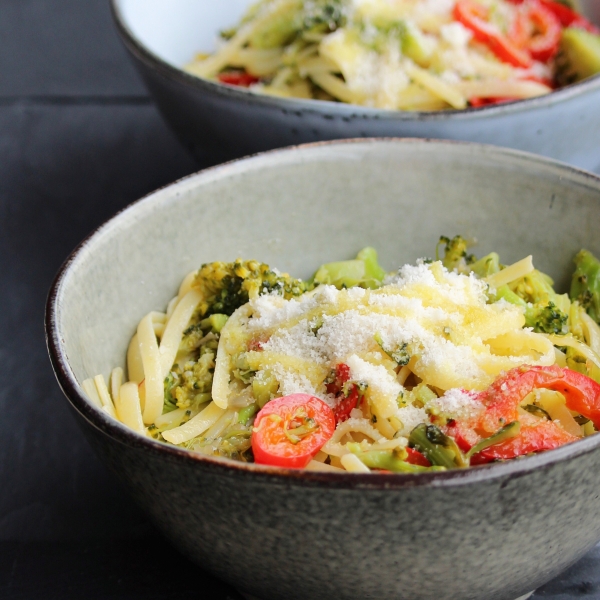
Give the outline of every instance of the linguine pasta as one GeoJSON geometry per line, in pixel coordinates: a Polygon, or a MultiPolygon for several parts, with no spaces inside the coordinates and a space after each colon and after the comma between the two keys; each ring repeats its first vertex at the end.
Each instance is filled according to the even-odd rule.
{"type": "Polygon", "coordinates": [[[541,96],[570,81],[562,72],[571,69],[560,50],[561,35],[566,23],[596,31],[582,16],[565,18],[566,7],[557,7],[549,0],[262,0],[253,5],[235,28],[222,32],[218,48],[212,55],[199,54],[184,68],[191,74],[228,84],[249,87],[255,92],[277,96],[329,100],[387,109],[426,111],[457,109],[541,96]]]}
{"type": "MultiPolygon", "coordinates": [[[[142,435],[205,454],[251,461],[256,414],[274,398],[304,394],[318,398],[335,417],[335,430],[305,466],[312,470],[370,471],[375,457],[406,458],[407,446],[419,448],[435,467],[435,453],[424,451],[414,437],[420,426],[449,434],[457,424],[474,424],[489,408],[489,392],[508,372],[569,367],[595,380],[600,380],[600,329],[578,300],[554,293],[549,278],[535,269],[531,256],[504,268],[493,253],[478,261],[465,253],[462,237],[446,241],[445,258],[405,266],[392,275],[381,271],[372,248],[363,250],[355,260],[323,265],[309,282],[298,281],[256,262],[212,263],[187,276],[165,313],[151,312],[142,318],[127,350],[127,376],[121,368],[113,369],[107,385],[102,374],[82,382],[86,394],[100,409],[142,435]]],[[[574,439],[596,432],[593,420],[572,409],[561,395],[549,390],[519,402],[519,427],[536,427],[550,423],[574,439]]],[[[316,424],[304,415],[296,430],[307,436],[316,424]]]]}

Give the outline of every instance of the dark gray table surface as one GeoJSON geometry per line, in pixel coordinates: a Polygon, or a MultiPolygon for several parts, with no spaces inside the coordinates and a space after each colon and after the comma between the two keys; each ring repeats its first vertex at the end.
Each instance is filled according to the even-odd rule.
{"type": "MultiPolygon", "coordinates": [[[[118,209],[154,189],[202,167],[190,158],[161,120],[113,32],[107,0],[0,0],[0,307],[0,599],[177,599],[240,600],[235,592],[180,556],[158,533],[91,452],[73,420],[52,373],[44,344],[43,315],[46,293],[60,264],[83,237],[118,209]]],[[[534,597],[561,600],[600,598],[600,546],[566,573],[537,592],[534,597]]]]}

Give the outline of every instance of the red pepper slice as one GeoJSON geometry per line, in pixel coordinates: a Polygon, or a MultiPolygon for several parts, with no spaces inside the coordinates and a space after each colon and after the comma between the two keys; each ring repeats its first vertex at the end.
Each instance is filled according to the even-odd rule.
{"type": "Polygon", "coordinates": [[[348,396],[342,398],[338,405],[334,408],[334,412],[336,423],[340,423],[349,419],[352,410],[358,407],[359,401],[359,396],[358,387],[353,384],[349,393],[348,396]]]}
{"type": "Polygon", "coordinates": [[[336,426],[333,412],[327,404],[318,398],[307,394],[294,394],[271,400],[259,412],[255,420],[251,441],[255,463],[291,468],[304,468],[333,434],[336,426]]]}
{"type": "Polygon", "coordinates": [[[520,98],[502,97],[496,97],[488,98],[474,97],[469,99],[469,103],[471,107],[476,108],[487,106],[500,104],[517,100],[520,98]]]}
{"type": "Polygon", "coordinates": [[[478,457],[476,464],[481,464],[485,461],[499,459],[508,460],[534,452],[550,450],[579,439],[566,431],[552,421],[543,421],[538,424],[521,426],[520,434],[514,438],[487,448],[475,456],[478,457]]]}
{"type": "Polygon", "coordinates": [[[259,82],[259,78],[244,71],[226,71],[217,75],[218,81],[222,83],[246,88],[255,83],[259,82]]]}
{"type": "Polygon", "coordinates": [[[336,423],[340,423],[349,419],[351,411],[359,405],[361,398],[357,384],[348,384],[350,377],[350,369],[348,365],[341,363],[336,366],[333,382],[332,381],[325,386],[328,393],[334,395],[338,400],[338,404],[334,409],[336,423]]]}
{"type": "Polygon", "coordinates": [[[539,0],[541,4],[555,15],[558,19],[563,27],[576,27],[584,29],[594,33],[600,33],[600,30],[584,17],[572,9],[561,3],[551,0],[539,0]]]}
{"type": "Polygon", "coordinates": [[[430,467],[431,465],[430,461],[423,454],[417,450],[413,448],[407,447],[406,450],[408,453],[408,457],[406,458],[406,462],[415,465],[426,467],[430,467]]]}
{"type": "Polygon", "coordinates": [[[507,372],[504,376],[499,378],[484,392],[483,401],[487,408],[479,424],[482,430],[491,434],[506,424],[518,420],[518,405],[533,389],[547,389],[560,392],[565,396],[566,405],[569,409],[577,412],[591,420],[596,427],[600,429],[600,385],[588,377],[580,373],[554,365],[547,367],[538,366],[528,367],[518,367],[507,372]]]}
{"type": "MultiPolygon", "coordinates": [[[[513,369],[497,379],[488,389],[479,395],[479,399],[486,408],[482,416],[466,422],[453,421],[445,427],[446,434],[452,436],[460,448],[466,452],[483,438],[488,437],[508,423],[519,420],[518,408],[522,400],[535,389],[546,389],[559,392],[565,396],[567,407],[590,419],[600,430],[600,385],[588,377],[580,373],[554,365],[549,367],[533,366],[526,366],[513,369]]],[[[553,421],[541,421],[537,423],[522,423],[519,435],[513,438],[492,446],[473,456],[471,460],[472,465],[481,464],[498,459],[506,460],[527,454],[552,449],[578,439],[553,421]]]]}
{"type": "Polygon", "coordinates": [[[472,32],[476,40],[487,45],[490,49],[499,59],[516,67],[528,68],[532,62],[530,56],[515,45],[494,26],[488,22],[489,9],[471,0],[459,0],[455,5],[453,13],[454,19],[461,23],[472,32]]]}
{"type": "Polygon", "coordinates": [[[529,52],[533,59],[543,62],[547,62],[556,55],[560,42],[562,30],[561,24],[558,18],[553,12],[536,0],[528,0],[518,12],[509,35],[510,40],[518,47],[529,52]]]}

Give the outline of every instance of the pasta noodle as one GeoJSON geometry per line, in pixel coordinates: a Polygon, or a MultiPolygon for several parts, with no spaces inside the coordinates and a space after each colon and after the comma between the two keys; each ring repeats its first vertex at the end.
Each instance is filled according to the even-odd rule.
{"type": "MultiPolygon", "coordinates": [[[[446,244],[444,259],[403,266],[397,273],[385,273],[377,263],[374,250],[366,247],[355,260],[323,265],[309,282],[293,279],[253,260],[206,264],[186,278],[165,312],[150,312],[142,318],[127,350],[127,379],[121,367],[112,370],[108,387],[102,374],[83,381],[83,389],[96,407],[140,434],[196,452],[250,461],[264,420],[281,425],[291,453],[322,426],[303,406],[287,418],[264,410],[290,398],[313,398],[334,421],[332,430],[301,466],[311,470],[357,472],[448,468],[446,452],[455,452],[455,468],[468,465],[470,459],[448,441],[438,448],[432,439],[447,439],[455,424],[483,432],[495,413],[489,413],[490,390],[503,389],[497,381],[530,373],[561,375],[562,371],[586,378],[588,388],[600,379],[600,328],[578,299],[555,293],[550,278],[535,269],[531,256],[503,268],[494,252],[478,261],[466,253],[466,242],[460,237],[440,239],[446,244]]],[[[514,405],[519,418],[489,435],[515,435],[515,424],[544,430],[543,439],[569,441],[597,431],[592,417],[572,408],[567,397],[543,385],[514,405]]],[[[501,452],[484,438],[492,449],[479,452],[501,452]]]]}

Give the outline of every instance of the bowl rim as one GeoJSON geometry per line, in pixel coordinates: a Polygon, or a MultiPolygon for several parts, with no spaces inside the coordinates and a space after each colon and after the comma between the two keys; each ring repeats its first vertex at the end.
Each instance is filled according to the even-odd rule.
{"type": "Polygon", "coordinates": [[[407,122],[424,121],[451,121],[476,120],[492,116],[525,112],[539,108],[547,108],[591,92],[600,90],[600,73],[582,81],[569,85],[542,96],[508,102],[496,105],[441,111],[406,111],[365,107],[358,105],[320,100],[291,98],[280,98],[275,96],[253,92],[247,89],[216,82],[193,75],[171,64],[149,49],[133,32],[123,16],[120,4],[123,0],[111,0],[110,5],[112,16],[121,39],[130,53],[152,70],[171,80],[200,92],[215,95],[222,98],[262,107],[269,107],[285,111],[325,114],[329,117],[353,118],[365,120],[377,120],[407,122]]]}
{"type": "Polygon", "coordinates": [[[316,486],[337,489],[396,489],[429,486],[434,487],[453,487],[487,481],[525,476],[533,471],[551,468],[555,465],[600,449],[600,435],[587,437],[559,448],[522,459],[442,472],[411,474],[351,473],[290,469],[240,462],[224,458],[207,456],[163,443],[140,435],[94,406],[85,395],[72,370],[61,346],[60,328],[58,315],[61,293],[71,270],[94,242],[127,215],[152,202],[160,202],[164,196],[175,198],[182,187],[210,182],[215,176],[230,177],[248,168],[259,168],[270,164],[280,156],[290,155],[321,147],[343,147],[354,144],[444,146],[472,148],[499,156],[516,158],[535,167],[559,171],[562,178],[577,178],[597,188],[600,203],[600,176],[558,161],[526,152],[473,142],[416,138],[358,138],[310,143],[258,153],[195,172],[159,188],[124,207],[102,223],[80,242],[65,260],[55,276],[47,297],[45,315],[45,332],[48,354],[59,385],[74,411],[94,428],[121,444],[150,453],[158,457],[224,476],[248,477],[274,485],[289,485],[316,486]]]}

